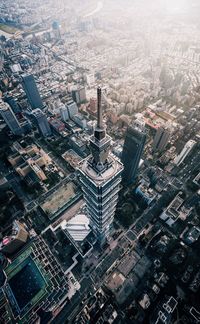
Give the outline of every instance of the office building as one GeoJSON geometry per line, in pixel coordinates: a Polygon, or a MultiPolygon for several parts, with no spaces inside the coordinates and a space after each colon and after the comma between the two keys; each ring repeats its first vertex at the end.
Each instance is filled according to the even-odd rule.
{"type": "Polygon", "coordinates": [[[157,130],[156,134],[154,138],[153,145],[153,151],[155,152],[159,151],[160,152],[164,151],[169,141],[170,137],[170,131],[167,129],[163,127],[159,127],[157,130]]]}
{"type": "Polygon", "coordinates": [[[22,109],[21,108],[15,99],[11,96],[6,96],[4,99],[5,102],[8,103],[11,108],[13,112],[14,113],[16,114],[21,112],[22,109]]]}
{"type": "Polygon", "coordinates": [[[31,132],[32,126],[29,120],[25,119],[24,119],[20,121],[20,126],[22,130],[23,135],[24,134],[28,134],[27,133],[31,132]]]}
{"type": "Polygon", "coordinates": [[[34,78],[33,75],[24,75],[26,76],[22,76],[22,85],[32,109],[41,108],[43,108],[43,104],[34,78]]]}
{"type": "Polygon", "coordinates": [[[137,175],[137,173],[140,161],[143,151],[146,139],[146,132],[144,123],[140,121],[136,120],[131,126],[127,128],[127,129],[122,155],[122,159],[121,159],[124,165],[123,180],[123,182],[129,184],[134,181],[137,175]]]}
{"type": "Polygon", "coordinates": [[[61,118],[64,122],[70,119],[69,118],[68,108],[64,106],[64,108],[63,106],[60,110],[61,118]]]}
{"type": "Polygon", "coordinates": [[[22,247],[27,241],[29,235],[23,224],[22,224],[18,221],[15,220],[13,224],[12,229],[8,234],[9,235],[4,236],[1,242],[0,243],[0,252],[4,253],[6,255],[11,255],[18,251],[20,247],[22,247]]]}
{"type": "Polygon", "coordinates": [[[93,85],[94,87],[95,79],[94,73],[89,73],[91,74],[87,74],[86,77],[86,81],[89,87],[91,88],[93,85]]]}
{"type": "Polygon", "coordinates": [[[56,132],[59,133],[63,133],[61,132],[65,131],[65,124],[60,120],[56,118],[52,118],[49,120],[49,124],[50,124],[52,129],[56,132]]]}
{"type": "Polygon", "coordinates": [[[84,103],[86,100],[86,92],[84,87],[81,87],[77,89],[72,91],[72,97],[74,101],[78,104],[84,103]]]}
{"type": "Polygon", "coordinates": [[[87,209],[88,216],[90,220],[90,225],[94,232],[100,245],[104,244],[109,237],[111,230],[118,198],[118,193],[120,189],[121,175],[123,168],[122,164],[115,156],[110,153],[110,146],[111,138],[106,133],[102,118],[101,95],[101,90],[99,87],[97,91],[98,103],[98,117],[97,126],[94,133],[91,137],[90,142],[90,147],[92,154],[85,159],[81,161],[78,168],[80,180],[87,209]]]}
{"type": "Polygon", "coordinates": [[[92,97],[91,99],[90,97],[90,103],[88,107],[87,108],[88,112],[93,115],[96,116],[97,110],[97,99],[92,97]]]}
{"type": "Polygon", "coordinates": [[[87,155],[87,150],[88,138],[82,134],[79,134],[78,133],[71,135],[69,138],[69,144],[72,149],[79,155],[82,157],[86,157],[87,155]]]}
{"type": "Polygon", "coordinates": [[[7,125],[12,133],[15,135],[22,135],[22,130],[18,121],[14,113],[8,104],[2,101],[0,101],[0,114],[7,125]]]}
{"type": "Polygon", "coordinates": [[[31,324],[36,323],[50,323],[65,305],[69,301],[68,297],[69,287],[67,278],[54,256],[45,242],[42,238],[37,237],[26,245],[11,263],[10,262],[4,270],[6,278],[6,283],[0,290],[0,309],[1,323],[7,324],[12,323],[27,323],[31,324]]]}
{"type": "Polygon", "coordinates": [[[87,127],[87,123],[85,117],[84,119],[83,115],[78,113],[79,114],[77,114],[72,117],[72,119],[76,124],[82,128],[86,129],[85,128],[87,127]]]}
{"type": "Polygon", "coordinates": [[[29,119],[30,117],[30,119],[34,125],[36,125],[39,131],[42,136],[46,137],[51,135],[51,129],[46,116],[41,109],[35,109],[30,112],[27,112],[26,114],[29,119]]]}
{"type": "Polygon", "coordinates": [[[60,28],[61,26],[59,22],[58,21],[54,21],[52,24],[52,28],[54,36],[57,40],[61,39],[61,33],[60,28]]]}
{"type": "Polygon", "coordinates": [[[178,166],[182,163],[191,151],[195,145],[197,141],[191,140],[187,142],[184,147],[180,154],[175,158],[174,163],[178,166]]]}
{"type": "Polygon", "coordinates": [[[67,106],[69,117],[71,118],[78,113],[78,108],[76,102],[75,102],[72,100],[71,100],[67,102],[67,106]]]}

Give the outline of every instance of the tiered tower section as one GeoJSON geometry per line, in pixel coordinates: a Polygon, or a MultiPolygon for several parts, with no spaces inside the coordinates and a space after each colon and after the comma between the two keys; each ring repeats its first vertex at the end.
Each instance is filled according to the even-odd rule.
{"type": "Polygon", "coordinates": [[[108,238],[111,230],[118,198],[118,193],[120,188],[121,176],[123,169],[123,165],[114,155],[110,153],[110,146],[111,138],[107,135],[103,123],[101,101],[101,88],[97,88],[98,108],[98,119],[96,128],[93,136],[91,137],[90,144],[92,154],[80,163],[78,170],[79,170],[80,179],[90,221],[90,225],[95,233],[101,246],[108,238]]]}

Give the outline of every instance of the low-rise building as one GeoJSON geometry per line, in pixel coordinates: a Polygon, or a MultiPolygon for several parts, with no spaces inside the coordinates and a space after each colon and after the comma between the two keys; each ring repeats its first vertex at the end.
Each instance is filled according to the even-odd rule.
{"type": "Polygon", "coordinates": [[[4,271],[7,278],[6,283],[1,289],[0,294],[0,310],[1,318],[5,324],[12,323],[39,323],[44,316],[49,323],[68,301],[68,280],[57,261],[53,255],[45,242],[42,238],[37,237],[27,245],[15,259],[6,267],[4,271]]]}
{"type": "Polygon", "coordinates": [[[60,120],[56,118],[51,118],[49,121],[49,123],[53,130],[58,133],[63,133],[61,132],[65,131],[65,124],[60,120]]]}
{"type": "Polygon", "coordinates": [[[11,255],[17,251],[18,251],[20,247],[21,247],[27,242],[29,234],[28,233],[23,224],[18,221],[15,220],[13,223],[11,231],[8,232],[6,236],[5,235],[0,243],[0,251],[5,254],[7,255],[11,255]]]}
{"type": "Polygon", "coordinates": [[[178,193],[177,195],[166,209],[160,216],[160,217],[168,226],[172,226],[179,218],[183,220],[185,220],[191,212],[192,208],[186,208],[184,205],[184,199],[181,198],[181,193],[178,193]]]}
{"type": "Polygon", "coordinates": [[[150,188],[150,185],[144,180],[142,180],[142,181],[138,187],[137,187],[135,191],[136,195],[137,195],[143,199],[145,203],[150,204],[155,200],[158,195],[153,188],[150,188]]]}
{"type": "Polygon", "coordinates": [[[42,168],[43,167],[51,163],[51,159],[47,153],[46,153],[40,148],[35,145],[31,145],[24,148],[17,142],[16,141],[13,145],[13,154],[12,154],[8,156],[8,160],[13,167],[19,175],[23,178],[24,178],[31,174],[31,173],[35,175],[34,179],[39,181],[43,181],[46,180],[46,176],[42,168]]]}

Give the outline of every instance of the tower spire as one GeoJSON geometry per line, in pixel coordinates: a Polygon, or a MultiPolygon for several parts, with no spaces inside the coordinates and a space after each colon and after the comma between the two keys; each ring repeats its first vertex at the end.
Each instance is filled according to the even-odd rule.
{"type": "Polygon", "coordinates": [[[97,90],[97,127],[96,127],[94,135],[97,140],[99,141],[105,138],[106,134],[103,123],[102,108],[101,100],[102,92],[101,87],[98,87],[97,90]]]}
{"type": "Polygon", "coordinates": [[[97,105],[98,115],[97,128],[102,129],[103,129],[103,125],[102,112],[101,97],[101,89],[99,86],[97,89],[97,105]]]}

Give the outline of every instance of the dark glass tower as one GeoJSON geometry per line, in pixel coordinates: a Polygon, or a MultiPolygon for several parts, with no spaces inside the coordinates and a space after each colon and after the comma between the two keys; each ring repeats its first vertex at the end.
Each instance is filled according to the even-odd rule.
{"type": "Polygon", "coordinates": [[[44,112],[39,109],[35,109],[30,112],[26,112],[26,115],[30,120],[38,129],[41,135],[45,137],[48,136],[49,136],[52,134],[51,129],[46,116],[44,112]]]}
{"type": "Polygon", "coordinates": [[[33,110],[34,109],[39,108],[43,108],[43,105],[39,92],[35,81],[33,75],[25,75],[27,76],[22,76],[22,84],[28,100],[33,110]]]}
{"type": "Polygon", "coordinates": [[[127,129],[123,150],[122,155],[122,161],[124,165],[123,180],[124,183],[129,184],[134,181],[137,175],[138,168],[139,164],[143,151],[146,139],[146,134],[144,122],[136,121],[127,129]]]}
{"type": "Polygon", "coordinates": [[[155,152],[160,151],[160,152],[164,151],[169,141],[170,137],[170,132],[167,128],[163,127],[159,127],[161,128],[158,128],[153,142],[153,151],[155,152]]]}
{"type": "Polygon", "coordinates": [[[101,103],[101,89],[97,88],[98,108],[98,117],[97,126],[90,140],[91,155],[81,162],[78,169],[84,197],[86,203],[88,216],[90,220],[90,225],[95,233],[99,243],[101,245],[109,238],[118,199],[118,193],[120,189],[121,175],[123,168],[122,164],[115,156],[110,153],[110,146],[111,138],[107,135],[103,123],[101,103]]]}
{"type": "Polygon", "coordinates": [[[21,108],[14,98],[11,96],[6,96],[4,100],[7,104],[8,103],[14,113],[16,114],[21,112],[21,108]]]}
{"type": "Polygon", "coordinates": [[[8,104],[2,101],[0,101],[0,114],[7,125],[12,133],[15,135],[22,135],[22,130],[18,121],[14,113],[8,104]]]}

